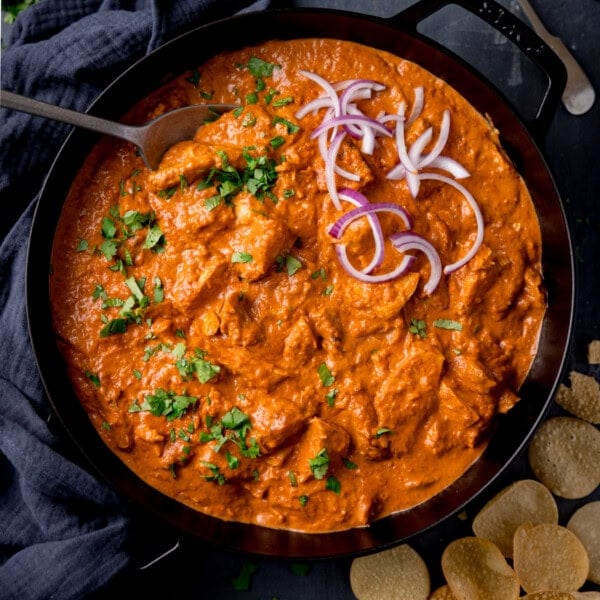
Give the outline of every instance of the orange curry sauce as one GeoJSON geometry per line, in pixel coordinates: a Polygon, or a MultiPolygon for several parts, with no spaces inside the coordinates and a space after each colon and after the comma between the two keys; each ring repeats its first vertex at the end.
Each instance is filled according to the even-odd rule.
{"type": "MultiPolygon", "coordinates": [[[[128,114],[128,122],[143,122],[172,108],[208,101],[240,104],[240,108],[199,129],[196,139],[172,147],[155,173],[148,170],[132,145],[106,138],[90,154],[72,187],[55,235],[51,289],[54,324],[76,393],[106,444],[141,478],[164,493],[204,513],[224,519],[309,532],[330,531],[360,526],[428,499],[457,479],[483,452],[491,419],[512,407],[535,354],[545,306],[541,272],[541,236],[535,210],[524,183],[499,146],[495,128],[449,86],[420,67],[385,52],[347,42],[314,39],[274,42],[218,56],[156,91],[128,114]],[[327,192],[323,160],[311,133],[323,118],[323,111],[296,119],[298,109],[324,92],[318,85],[300,74],[300,69],[317,73],[331,82],[368,77],[386,86],[356,104],[366,115],[396,114],[403,100],[410,111],[416,85],[424,88],[424,109],[405,134],[409,145],[430,125],[436,138],[444,109],[451,110],[451,131],[443,154],[461,162],[471,175],[461,181],[479,203],[485,223],[484,242],[473,259],[454,273],[444,276],[431,296],[422,291],[431,267],[421,252],[409,272],[388,283],[362,283],[342,269],[328,228],[352,205],[336,211],[327,192]],[[259,190],[242,184],[249,172],[259,190]]],[[[433,243],[445,265],[460,259],[473,244],[477,227],[471,208],[454,188],[438,181],[423,181],[415,200],[404,180],[390,181],[384,175],[399,162],[393,137],[378,137],[373,155],[360,153],[360,142],[347,136],[338,157],[338,165],[361,176],[359,182],[337,177],[337,186],[359,189],[372,202],[395,202],[411,213],[414,231],[433,243]]],[[[348,227],[342,239],[355,266],[364,267],[373,257],[373,234],[364,217],[348,227]]],[[[379,214],[385,237],[406,227],[395,215],[379,214]]],[[[393,269],[403,257],[388,243],[379,274],[393,269]]]]}

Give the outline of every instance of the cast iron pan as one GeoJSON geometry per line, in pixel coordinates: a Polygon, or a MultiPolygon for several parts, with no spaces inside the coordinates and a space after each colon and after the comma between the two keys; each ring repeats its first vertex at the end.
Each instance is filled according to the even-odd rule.
{"type": "Polygon", "coordinates": [[[49,307],[50,256],[54,230],[70,185],[97,136],[81,130],[72,132],[62,148],[45,182],[32,226],[27,267],[27,309],[31,339],[45,389],[57,417],[98,475],[130,502],[196,539],[237,551],[273,557],[317,558],[360,554],[390,546],[425,531],[455,513],[483,491],[515,459],[546,412],[561,374],[570,339],[574,300],[573,254],[567,224],[555,185],[535,140],[546,130],[560,99],[566,80],[564,69],[553,53],[521,22],[489,0],[423,0],[387,21],[342,11],[290,9],[240,15],[198,28],[166,44],[131,67],[102,94],[90,109],[90,113],[118,120],[133,104],[172,76],[196,66],[214,54],[271,39],[325,37],[352,40],[383,49],[420,64],[452,85],[483,114],[489,114],[502,134],[502,140],[530,188],[539,216],[543,240],[543,264],[548,295],[548,305],[537,356],[522,391],[522,400],[507,416],[500,418],[487,451],[459,480],[429,501],[404,512],[382,519],[368,527],[323,534],[305,534],[223,521],[203,515],[159,493],[136,477],[102,442],[74,394],[56,348],[49,307]],[[453,2],[487,21],[513,41],[547,76],[548,86],[535,119],[525,125],[498,91],[464,62],[417,32],[417,26],[428,16],[453,2]]]}

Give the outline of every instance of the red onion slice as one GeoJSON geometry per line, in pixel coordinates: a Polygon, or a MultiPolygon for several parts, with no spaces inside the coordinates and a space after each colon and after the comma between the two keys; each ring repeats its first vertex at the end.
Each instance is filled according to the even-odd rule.
{"type": "Polygon", "coordinates": [[[386,212],[394,214],[400,217],[404,223],[407,229],[411,229],[412,225],[412,221],[407,211],[402,207],[394,203],[388,202],[370,203],[366,205],[358,207],[349,211],[340,217],[329,229],[329,234],[334,238],[339,240],[350,223],[359,218],[366,215],[381,212],[386,212]]]}
{"type": "Polygon", "coordinates": [[[447,156],[439,156],[429,164],[429,167],[436,168],[449,172],[455,179],[462,179],[470,176],[470,172],[457,161],[447,156]]]}
{"type": "Polygon", "coordinates": [[[482,213],[477,202],[470,192],[463,186],[454,180],[442,175],[431,173],[425,173],[420,175],[420,180],[433,180],[445,183],[453,187],[462,194],[473,211],[477,225],[477,229],[476,238],[469,251],[459,260],[451,264],[445,266],[443,270],[444,274],[450,274],[463,266],[473,258],[479,249],[483,241],[484,233],[484,222],[482,213]]]}
{"type": "Polygon", "coordinates": [[[340,126],[349,125],[367,126],[373,129],[375,133],[389,137],[393,134],[382,124],[378,121],[372,118],[360,114],[358,115],[340,115],[320,124],[319,126],[315,128],[311,134],[311,138],[314,139],[318,137],[323,131],[340,126]]]}
{"type": "Polygon", "coordinates": [[[404,253],[409,250],[418,250],[424,253],[428,258],[430,265],[430,275],[423,289],[428,296],[437,288],[441,279],[442,271],[442,265],[441,260],[437,251],[431,243],[420,236],[412,232],[399,232],[390,236],[390,240],[395,248],[400,252],[404,253]]]}
{"type": "MultiPolygon", "coordinates": [[[[383,261],[385,251],[383,234],[379,220],[375,214],[367,214],[366,217],[372,229],[375,247],[374,255],[370,263],[360,271],[364,273],[371,273],[376,267],[380,266],[383,261]]],[[[370,204],[369,200],[361,193],[355,190],[346,188],[339,190],[338,195],[340,199],[348,202],[357,207],[364,206],[370,204]]]]}
{"type": "Polygon", "coordinates": [[[419,164],[419,168],[422,168],[428,165],[440,155],[446,144],[449,136],[450,128],[450,113],[449,109],[446,109],[443,114],[442,121],[438,138],[434,147],[430,153],[420,159],[419,164]]]}
{"type": "Polygon", "coordinates": [[[420,162],[421,156],[425,147],[429,144],[433,136],[433,129],[434,128],[430,127],[423,132],[411,146],[408,152],[409,157],[415,166],[420,167],[420,162]]]}
{"type": "MultiPolygon", "coordinates": [[[[333,204],[337,210],[341,210],[341,204],[338,197],[338,193],[335,178],[335,165],[341,144],[346,135],[346,133],[342,130],[337,133],[331,143],[327,151],[325,159],[325,176],[327,189],[333,204]]],[[[325,132],[323,132],[323,137],[325,136],[325,132]]]]}
{"type": "Polygon", "coordinates": [[[415,256],[405,255],[402,261],[396,268],[389,272],[377,275],[373,275],[360,271],[354,267],[348,258],[345,244],[337,244],[335,249],[339,260],[344,270],[357,279],[366,283],[378,283],[390,281],[407,272],[413,264],[415,256]]]}
{"type": "Polygon", "coordinates": [[[299,70],[299,73],[304,76],[318,84],[324,90],[331,100],[331,106],[333,107],[335,116],[340,116],[340,105],[338,96],[332,85],[325,79],[315,73],[303,70],[299,70]]]}
{"type": "Polygon", "coordinates": [[[414,99],[412,108],[411,113],[408,118],[406,122],[407,126],[413,123],[420,115],[423,109],[424,105],[424,89],[422,86],[414,87],[414,99]]]}
{"type": "Polygon", "coordinates": [[[331,98],[328,96],[321,96],[309,102],[298,110],[295,114],[295,118],[301,119],[305,116],[310,113],[315,113],[319,110],[323,108],[333,108],[333,104],[331,98]]]}

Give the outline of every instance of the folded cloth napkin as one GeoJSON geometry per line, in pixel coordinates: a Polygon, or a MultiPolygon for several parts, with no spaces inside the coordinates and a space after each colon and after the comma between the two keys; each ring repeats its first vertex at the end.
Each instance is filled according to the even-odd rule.
{"type": "MultiPolygon", "coordinates": [[[[130,563],[129,547],[130,523],[125,503],[87,472],[46,422],[50,413],[29,341],[24,304],[24,288],[26,248],[36,197],[52,159],[70,128],[64,125],[13,111],[0,110],[0,202],[5,230],[14,223],[0,246],[0,598],[79,598],[100,589],[130,563]]],[[[182,31],[241,10],[266,9],[268,0],[163,0],[44,0],[23,12],[11,28],[2,57],[1,74],[2,88],[74,109],[85,110],[103,88],[128,65],[182,31]]]]}

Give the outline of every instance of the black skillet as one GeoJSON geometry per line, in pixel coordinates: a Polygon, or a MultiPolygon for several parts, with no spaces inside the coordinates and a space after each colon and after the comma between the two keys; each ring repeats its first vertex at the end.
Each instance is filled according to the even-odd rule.
{"type": "Polygon", "coordinates": [[[74,394],[57,351],[50,318],[48,277],[54,230],[70,185],[86,155],[98,138],[83,130],[74,131],[61,149],[44,184],[31,231],[27,269],[27,310],[31,339],[45,389],[57,417],[96,473],[127,500],[195,539],[232,550],[273,557],[318,558],[359,554],[390,546],[422,533],[461,510],[465,505],[478,496],[516,459],[546,412],[561,374],[570,341],[574,304],[573,252],[566,220],[555,184],[536,141],[542,138],[560,101],[566,78],[562,64],[543,42],[517,19],[491,0],[422,0],[389,20],[339,11],[307,9],[284,9],[236,16],[198,28],[171,41],[132,66],[105,90],[88,112],[117,120],[138,100],[176,74],[195,67],[214,54],[272,39],[323,37],[353,40],[394,53],[417,63],[452,85],[482,113],[490,115],[501,134],[502,141],[529,186],[539,215],[543,241],[543,265],[548,296],[548,308],[534,364],[522,390],[522,400],[508,415],[499,419],[487,451],[458,481],[430,500],[411,509],[379,520],[369,527],[325,534],[306,534],[223,521],[203,515],[159,493],[136,477],[102,442],[74,394]],[[546,75],[548,84],[535,118],[524,124],[498,90],[459,58],[417,32],[417,25],[449,4],[457,4],[489,23],[519,47],[546,75]]]}

